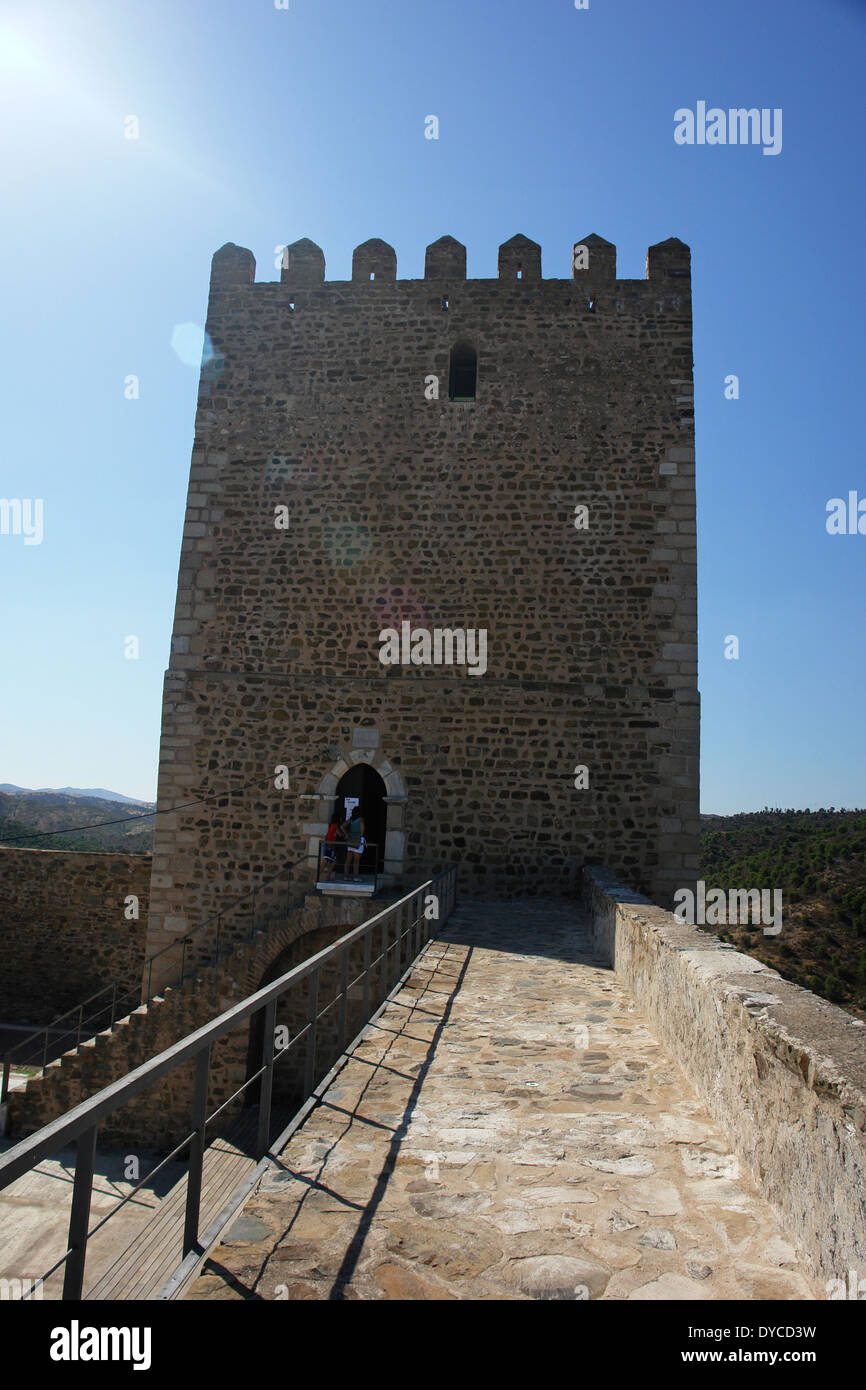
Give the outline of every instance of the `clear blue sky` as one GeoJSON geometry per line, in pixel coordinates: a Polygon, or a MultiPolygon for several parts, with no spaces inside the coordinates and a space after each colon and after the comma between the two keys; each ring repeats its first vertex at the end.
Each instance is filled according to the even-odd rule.
{"type": "Polygon", "coordinates": [[[703,809],[724,812],[772,806],[866,806],[866,535],[828,536],[826,501],[866,487],[863,438],[866,5],[859,0],[595,0],[582,12],[569,0],[291,0],[287,11],[266,0],[4,1],[0,19],[3,219],[2,497],[45,499],[43,544],[1,535],[0,780],[27,786],[103,786],[149,800],[155,793],[162,675],[167,662],[198,373],[171,348],[176,325],[203,323],[211,253],[228,240],[253,249],[260,279],[276,279],[274,247],[308,235],[325,249],[328,278],[349,278],[353,246],[374,235],[396,246],[399,277],[421,277],[425,245],[447,232],[467,244],[469,276],[495,276],[497,245],[520,231],[541,242],[545,275],[568,277],[572,243],[593,231],[618,244],[620,276],[642,277],[646,246],[675,234],[693,247],[703,733],[703,809]],[[773,157],[752,146],[678,146],[673,139],[675,109],[708,105],[783,109],[783,149],[773,157]],[[726,374],[740,376],[740,400],[723,399],[726,374]],[[740,637],[740,660],[724,660],[726,635],[740,637]],[[426,115],[439,116],[439,141],[423,138],[426,115]],[[123,659],[126,636],[140,638],[140,660],[123,659]],[[140,377],[140,399],[124,399],[126,375],[140,377]],[[124,139],[124,119],[138,117],[140,139],[124,139]]]}

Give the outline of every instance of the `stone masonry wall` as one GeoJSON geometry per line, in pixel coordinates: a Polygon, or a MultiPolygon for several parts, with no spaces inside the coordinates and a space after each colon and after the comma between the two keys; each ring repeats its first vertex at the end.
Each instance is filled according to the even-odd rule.
{"type": "Polygon", "coordinates": [[[145,953],[151,855],[0,848],[0,1022],[39,1027],[116,979],[126,992],[136,990],[145,953]],[[125,918],[125,899],[132,894],[139,898],[138,921],[125,918]]]}
{"type": "Polygon", "coordinates": [[[214,257],[206,328],[214,351],[202,369],[170,666],[165,685],[149,946],[156,950],[216,909],[221,895],[250,889],[285,859],[309,852],[326,809],[313,798],[339,759],[366,756],[357,733],[368,732],[406,790],[389,814],[388,853],[408,884],[460,859],[462,891],[502,894],[566,891],[580,864],[603,860],[661,903],[697,874],[698,696],[696,685],[696,571],[690,272],[689,249],[674,239],[649,248],[646,280],[615,279],[615,248],[589,236],[589,267],[567,280],[542,280],[540,247],[521,237],[502,246],[498,280],[465,280],[465,250],[448,237],[429,247],[425,280],[397,281],[394,252],[381,241],[357,249],[352,282],[325,282],[322,251],[306,240],[288,249],[280,283],[256,283],[252,253],[228,244],[214,257]],[[487,629],[488,667],[483,676],[455,666],[381,665],[379,632],[405,620],[414,627],[487,629]],[[449,352],[465,339],[478,351],[477,398],[467,403],[448,400],[449,352]],[[290,767],[288,788],[275,788],[275,768],[290,767]],[[574,787],[576,765],[588,767],[589,787],[574,787]],[[588,529],[574,527],[579,505],[589,507],[588,529]],[[198,796],[211,798],[183,812],[171,808],[198,796]]]}
{"type": "Polygon", "coordinates": [[[866,1025],[697,928],[686,925],[625,887],[606,870],[592,869],[583,873],[584,893],[590,911],[595,942],[632,993],[649,1026],[678,1063],[781,1218],[819,1278],[848,1280],[848,1271],[866,1268],[866,1025]]]}

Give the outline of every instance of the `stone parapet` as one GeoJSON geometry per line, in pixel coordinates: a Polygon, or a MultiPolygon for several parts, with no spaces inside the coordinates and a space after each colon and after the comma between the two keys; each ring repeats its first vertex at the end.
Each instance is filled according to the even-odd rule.
{"type": "Polygon", "coordinates": [[[846,1279],[849,1269],[866,1270],[866,1025],[700,929],[679,922],[674,916],[624,887],[607,869],[586,868],[581,879],[596,948],[608,958],[663,1045],[668,1049],[780,1216],[815,1273],[824,1280],[846,1279]]]}

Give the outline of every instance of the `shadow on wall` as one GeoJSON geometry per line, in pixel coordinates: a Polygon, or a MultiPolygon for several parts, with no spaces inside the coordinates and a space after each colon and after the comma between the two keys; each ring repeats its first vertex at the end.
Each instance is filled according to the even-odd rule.
{"type": "Polygon", "coordinates": [[[440,939],[449,945],[460,945],[533,958],[589,964],[596,968],[610,968],[608,963],[592,945],[589,916],[582,900],[562,897],[491,900],[479,898],[463,899],[463,911],[459,909],[442,930],[440,939]]]}

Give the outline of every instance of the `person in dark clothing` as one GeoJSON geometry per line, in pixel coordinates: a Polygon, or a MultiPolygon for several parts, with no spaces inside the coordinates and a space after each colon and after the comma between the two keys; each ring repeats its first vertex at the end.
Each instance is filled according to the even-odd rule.
{"type": "Polygon", "coordinates": [[[344,824],[347,835],[346,862],[346,877],[357,879],[359,875],[361,859],[366,846],[365,831],[365,822],[359,804],[353,810],[351,814],[351,820],[344,824]]]}

